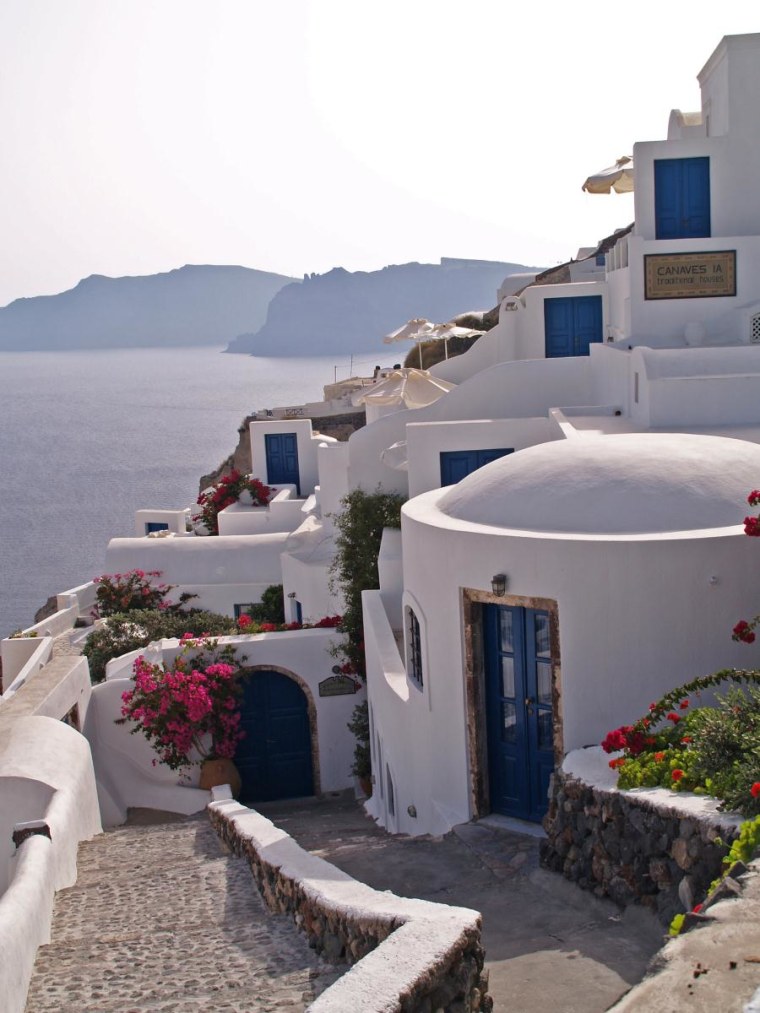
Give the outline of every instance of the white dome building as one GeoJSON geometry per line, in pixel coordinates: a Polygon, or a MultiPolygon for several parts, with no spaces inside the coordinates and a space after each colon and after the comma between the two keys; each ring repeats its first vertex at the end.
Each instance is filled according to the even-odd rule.
{"type": "Polygon", "coordinates": [[[405,672],[392,671],[384,625],[383,591],[367,594],[365,623],[375,778],[374,815],[391,830],[440,833],[456,824],[493,811],[534,821],[542,818],[550,772],[569,750],[598,743],[610,729],[639,718],[650,702],[678,684],[727,666],[745,667],[758,663],[758,651],[730,640],[734,622],[756,610],[757,559],[743,532],[747,493],[760,483],[760,447],[738,440],[708,436],[646,433],[572,439],[542,444],[503,458],[474,472],[456,486],[429,492],[408,502],[403,509],[405,672]],[[506,575],[506,593],[499,597],[492,592],[492,576],[506,575]]]}

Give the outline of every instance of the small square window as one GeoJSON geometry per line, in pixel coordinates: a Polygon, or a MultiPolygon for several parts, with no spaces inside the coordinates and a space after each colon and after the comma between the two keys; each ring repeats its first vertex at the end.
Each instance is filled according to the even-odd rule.
{"type": "Polygon", "coordinates": [[[233,605],[234,613],[234,617],[237,621],[242,615],[251,615],[255,603],[237,603],[233,605]]]}
{"type": "Polygon", "coordinates": [[[408,607],[407,612],[407,631],[408,639],[407,650],[408,654],[407,669],[409,678],[421,689],[423,685],[423,676],[421,643],[420,624],[413,610],[408,607]]]}

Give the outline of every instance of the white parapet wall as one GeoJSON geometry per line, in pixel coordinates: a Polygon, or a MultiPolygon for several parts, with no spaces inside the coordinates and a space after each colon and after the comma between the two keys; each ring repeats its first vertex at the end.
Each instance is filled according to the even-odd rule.
{"type": "Polygon", "coordinates": [[[477,911],[397,896],[389,891],[377,891],[356,880],[324,860],[303,850],[295,841],[259,813],[223,796],[226,789],[216,789],[209,810],[212,823],[228,846],[248,859],[255,879],[269,908],[279,912],[289,912],[309,937],[310,944],[334,960],[344,960],[354,966],[310,1006],[312,1013],[381,1013],[403,1009],[413,1011],[442,1007],[468,1009],[474,1013],[491,1008],[487,992],[487,975],[483,973],[484,952],[480,943],[481,917],[477,911]]]}
{"type": "Polygon", "coordinates": [[[4,1012],[19,1013],[24,1009],[26,994],[38,946],[48,941],[55,891],[75,884],[78,843],[102,831],[93,768],[88,743],[81,734],[56,718],[24,714],[20,695],[0,712],[0,954],[0,993],[4,1012]],[[15,826],[35,821],[46,837],[34,833],[28,840],[14,842],[12,833],[15,826]]]}

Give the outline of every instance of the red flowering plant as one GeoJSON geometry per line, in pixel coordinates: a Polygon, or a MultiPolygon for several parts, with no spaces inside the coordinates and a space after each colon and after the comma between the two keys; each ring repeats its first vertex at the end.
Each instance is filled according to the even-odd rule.
{"type": "Polygon", "coordinates": [[[188,601],[197,596],[184,592],[177,603],[170,602],[166,597],[176,586],[156,582],[161,576],[161,571],[145,571],[138,568],[124,573],[104,574],[92,579],[96,586],[97,614],[102,617],[138,610],[150,610],[154,609],[176,611],[188,601]]]}
{"type": "Polygon", "coordinates": [[[337,629],[341,627],[342,619],[341,615],[327,616],[323,617],[314,623],[307,623],[291,622],[287,623],[263,622],[257,621],[249,615],[243,614],[237,620],[238,629],[243,633],[250,635],[262,633],[283,632],[304,629],[337,629]]]}
{"type": "MultiPolygon", "coordinates": [[[[750,644],[754,643],[756,639],[755,629],[760,623],[760,614],[749,620],[741,620],[733,627],[732,637],[735,641],[750,644]]],[[[746,516],[744,520],[745,534],[750,537],[760,537],[760,516],[746,516]]],[[[756,507],[760,506],[760,490],[753,490],[747,497],[748,505],[756,507]]]]}
{"type": "Polygon", "coordinates": [[[203,491],[199,496],[197,502],[201,509],[195,520],[201,521],[210,534],[218,536],[218,515],[222,510],[238,501],[244,493],[249,493],[252,506],[266,506],[271,498],[272,490],[258,479],[241,474],[237,469],[233,469],[230,473],[220,479],[216,486],[203,491]]]}
{"type": "Polygon", "coordinates": [[[134,663],[134,688],[122,694],[121,718],[115,723],[132,722],[131,733],[141,732],[154,748],[160,761],[173,770],[181,770],[206,759],[233,757],[238,743],[246,735],[240,727],[241,716],[239,706],[242,687],[232,645],[219,649],[217,640],[185,634],[181,639],[183,647],[172,665],[153,664],[140,655],[134,663]]]}
{"type": "Polygon", "coordinates": [[[600,745],[607,753],[622,753],[610,760],[609,766],[618,773],[618,786],[622,788],[661,787],[713,796],[721,800],[721,806],[751,816],[760,812],[760,671],[728,669],[693,681],[675,689],[650,705],[647,714],[632,725],[623,726],[609,733],[600,745]],[[699,704],[703,691],[731,683],[736,684],[709,706],[699,704]]]}

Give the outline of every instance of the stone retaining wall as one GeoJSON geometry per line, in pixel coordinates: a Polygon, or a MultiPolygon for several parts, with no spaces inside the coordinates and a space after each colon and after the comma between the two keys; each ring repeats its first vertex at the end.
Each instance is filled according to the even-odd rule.
{"type": "Polygon", "coordinates": [[[479,912],[400,897],[371,889],[319,858],[304,851],[288,835],[258,813],[228,799],[219,799],[218,788],[208,809],[212,825],[233,852],[246,857],[263,898],[272,911],[291,913],[297,926],[308,935],[310,944],[327,959],[354,965],[309,1008],[315,1013],[346,1013],[347,1009],[367,1013],[438,1013],[489,1013],[493,1007],[487,989],[479,912]]]}
{"type": "Polygon", "coordinates": [[[555,772],[549,811],[543,823],[548,836],[541,844],[541,862],[545,867],[560,872],[581,887],[625,906],[636,902],[652,910],[665,925],[677,914],[689,910],[702,900],[709,885],[722,872],[722,860],[731,842],[738,836],[738,819],[713,811],[686,811],[678,805],[679,795],[661,790],[626,792],[607,787],[599,787],[563,770],[555,772]]]}

